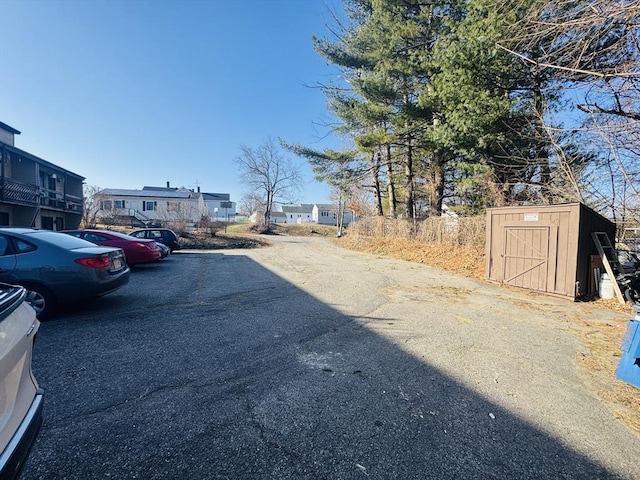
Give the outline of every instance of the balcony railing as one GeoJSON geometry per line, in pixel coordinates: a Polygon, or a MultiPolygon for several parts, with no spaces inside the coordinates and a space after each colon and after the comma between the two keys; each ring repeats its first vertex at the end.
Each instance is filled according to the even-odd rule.
{"type": "Polygon", "coordinates": [[[0,201],[8,203],[37,207],[38,206],[43,206],[59,210],[74,212],[82,214],[83,209],[82,197],[70,195],[65,195],[59,192],[43,189],[35,185],[28,184],[5,178],[0,183],[0,201]]]}
{"type": "Polygon", "coordinates": [[[5,179],[0,185],[0,197],[3,201],[31,205],[39,204],[40,190],[36,185],[31,185],[13,181],[11,180],[5,179]]]}

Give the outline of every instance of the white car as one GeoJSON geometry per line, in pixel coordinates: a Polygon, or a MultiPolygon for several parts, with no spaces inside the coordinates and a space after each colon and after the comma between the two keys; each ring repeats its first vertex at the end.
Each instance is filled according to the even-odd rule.
{"type": "Polygon", "coordinates": [[[26,301],[26,291],[23,287],[4,284],[0,284],[0,479],[11,480],[19,478],[33,444],[38,434],[42,422],[43,392],[39,387],[31,369],[33,343],[40,324],[33,309],[26,301]]]}

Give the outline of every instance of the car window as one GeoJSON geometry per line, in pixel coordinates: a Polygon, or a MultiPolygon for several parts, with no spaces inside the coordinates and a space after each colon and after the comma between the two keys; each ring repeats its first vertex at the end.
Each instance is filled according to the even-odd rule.
{"type": "Polygon", "coordinates": [[[109,239],[102,235],[97,234],[93,233],[86,233],[84,237],[85,240],[96,243],[97,242],[106,241],[110,240],[109,239]]]}
{"type": "Polygon", "coordinates": [[[129,235],[136,237],[137,238],[144,238],[145,234],[144,230],[139,232],[134,232],[129,235]]]}
{"type": "Polygon", "coordinates": [[[159,231],[150,231],[149,234],[149,238],[157,239],[162,238],[162,233],[159,231]]]}
{"type": "Polygon", "coordinates": [[[16,253],[21,254],[19,253],[24,253],[36,250],[36,247],[32,244],[28,242],[19,239],[15,239],[15,243],[16,253]]]}
{"type": "Polygon", "coordinates": [[[47,242],[66,249],[72,249],[92,246],[96,246],[87,241],[67,234],[52,231],[41,230],[26,234],[47,242]]]}
{"type": "Polygon", "coordinates": [[[0,256],[3,256],[7,254],[8,241],[6,237],[2,236],[0,236],[0,256]]]}

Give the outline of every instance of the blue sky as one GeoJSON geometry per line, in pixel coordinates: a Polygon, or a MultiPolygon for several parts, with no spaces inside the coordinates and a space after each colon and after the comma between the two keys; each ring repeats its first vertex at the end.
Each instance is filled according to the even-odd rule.
{"type": "MultiPolygon", "coordinates": [[[[329,82],[337,73],[312,48],[311,35],[326,37],[332,21],[329,8],[341,12],[340,0],[87,0],[0,0],[0,120],[23,132],[16,137],[16,146],[85,177],[87,184],[105,188],[141,188],[145,185],[199,187],[206,192],[230,193],[233,201],[239,201],[244,190],[234,160],[240,153],[240,145],[256,147],[272,137],[321,149],[338,140],[326,137],[330,120],[324,95],[312,85],[329,82]]],[[[298,201],[306,203],[328,203],[329,189],[314,181],[305,161],[285,153],[302,166],[306,181],[298,201]]]]}

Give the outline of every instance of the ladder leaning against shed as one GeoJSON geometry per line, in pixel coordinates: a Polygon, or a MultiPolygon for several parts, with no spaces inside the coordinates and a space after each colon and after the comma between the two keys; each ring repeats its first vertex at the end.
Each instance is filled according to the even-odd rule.
{"type": "Polygon", "coordinates": [[[626,302],[618,284],[612,267],[617,267],[619,273],[625,273],[616,256],[615,250],[606,232],[592,232],[591,235],[601,258],[605,269],[612,283],[615,292],[618,299],[621,304],[625,304],[626,302]]]}

